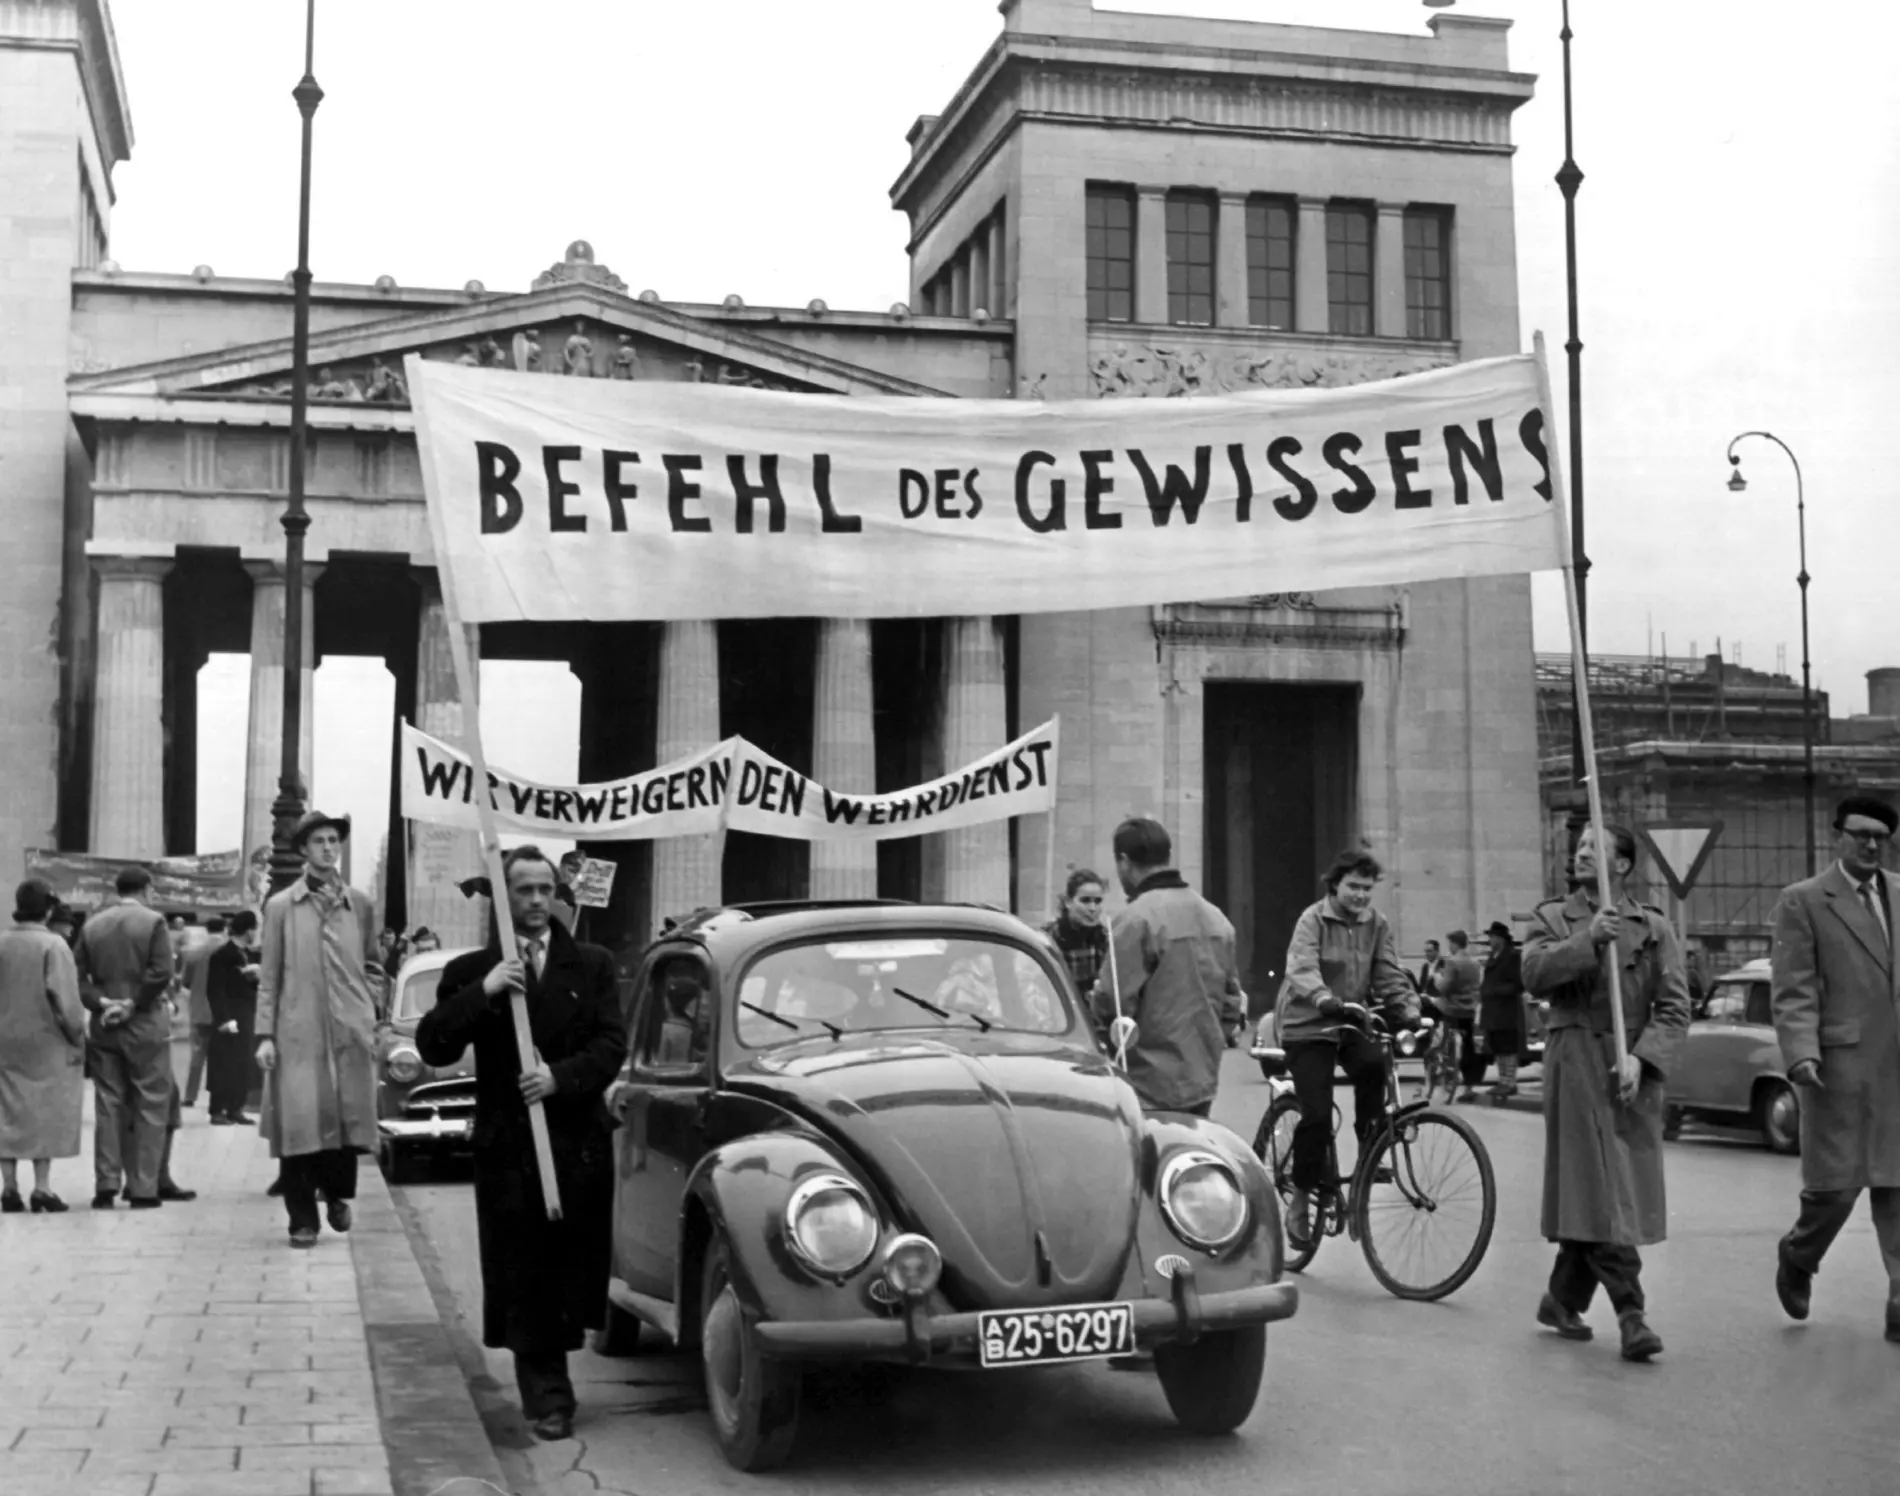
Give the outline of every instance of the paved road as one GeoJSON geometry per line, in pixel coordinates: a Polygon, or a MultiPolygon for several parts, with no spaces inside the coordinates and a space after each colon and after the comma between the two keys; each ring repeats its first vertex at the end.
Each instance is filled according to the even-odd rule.
{"type": "MultiPolygon", "coordinates": [[[[1863,1204],[1818,1283],[1814,1318],[1792,1326],[1772,1296],[1773,1248],[1795,1202],[1797,1167],[1738,1138],[1691,1132],[1670,1148],[1671,1241],[1645,1254],[1653,1320],[1669,1350],[1648,1368],[1621,1363],[1607,1305],[1595,1308],[1596,1342],[1575,1346],[1538,1331],[1530,1319],[1550,1260],[1536,1229],[1543,1125],[1535,1114],[1464,1108],[1489,1143],[1502,1192],[1497,1236],[1475,1280],[1442,1305],[1403,1304],[1379,1290],[1354,1247],[1330,1240],[1305,1276],[1300,1315],[1272,1335],[1267,1383],[1252,1419],[1236,1437],[1207,1441],[1179,1433],[1152,1378],[1091,1366],[998,1374],[881,1370],[813,1386],[794,1465],[773,1478],[744,1477],[723,1464],[705,1425],[694,1362],[665,1353],[628,1359],[574,1358],[583,1405],[577,1442],[535,1447],[518,1419],[509,1358],[464,1344],[504,1465],[519,1488],[548,1495],[696,1493],[770,1489],[798,1493],[962,1494],[1199,1492],[1211,1496],[1348,1491],[1406,1496],[1764,1493],[1891,1493],[1900,1476],[1900,1350],[1880,1337],[1885,1284],[1863,1204]]],[[[399,1191],[465,1332],[480,1321],[471,1196],[466,1184],[440,1183],[399,1191]]],[[[1268,1094],[1255,1069],[1233,1054],[1217,1116],[1249,1134],[1268,1094]]]]}

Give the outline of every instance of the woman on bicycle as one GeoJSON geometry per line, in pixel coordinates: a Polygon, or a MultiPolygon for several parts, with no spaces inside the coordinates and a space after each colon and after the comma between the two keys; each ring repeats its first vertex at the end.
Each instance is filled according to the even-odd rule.
{"type": "Polygon", "coordinates": [[[1372,893],[1383,872],[1380,863],[1364,850],[1348,849],[1335,858],[1324,879],[1327,895],[1304,912],[1297,922],[1288,948],[1287,975],[1280,994],[1277,1027],[1302,1115],[1293,1137],[1292,1193],[1286,1226],[1290,1238],[1303,1245],[1311,1233],[1310,1197],[1325,1181],[1335,1064],[1355,1086],[1355,1134],[1362,1147],[1385,1121],[1386,1060],[1360,1026],[1371,1006],[1383,1007],[1389,1020],[1412,1022],[1418,1013],[1412,981],[1399,961],[1391,926],[1371,905],[1372,893]]]}

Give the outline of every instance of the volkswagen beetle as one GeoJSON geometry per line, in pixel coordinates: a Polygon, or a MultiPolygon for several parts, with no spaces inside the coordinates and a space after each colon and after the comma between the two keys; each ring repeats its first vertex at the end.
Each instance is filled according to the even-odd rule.
{"type": "Polygon", "coordinates": [[[433,1007],[443,970],[462,950],[420,952],[404,963],[395,978],[376,1033],[379,1164],[390,1183],[410,1183],[419,1167],[429,1158],[470,1151],[475,1101],[473,1049],[453,1065],[437,1069],[424,1064],[414,1043],[420,1018],[433,1007]]]}
{"type": "Polygon", "coordinates": [[[793,1446],[804,1366],[827,1362],[887,1362],[992,1370],[1153,1352],[1161,1389],[1178,1421],[1197,1432],[1229,1432],[1251,1413],[1264,1369],[1267,1323],[1295,1313],[1298,1291],[1284,1280],[1277,1200],[1270,1179],[1240,1137],[1199,1116],[1143,1113],[1129,1084],[1102,1054],[1054,946],[1017,918],[979,907],[867,903],[738,907],[695,916],[648,949],[633,993],[627,1066],[608,1099],[619,1119],[606,1353],[625,1352],[649,1328],[700,1354],[715,1437],[733,1466],[756,1471],[781,1463],[793,1446]]]}

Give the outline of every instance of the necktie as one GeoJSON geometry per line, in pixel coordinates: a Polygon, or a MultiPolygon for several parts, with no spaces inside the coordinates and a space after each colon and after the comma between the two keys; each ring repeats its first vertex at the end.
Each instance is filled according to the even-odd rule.
{"type": "Polygon", "coordinates": [[[1881,927],[1883,934],[1891,946],[1891,936],[1885,911],[1882,902],[1876,895],[1873,878],[1858,883],[1858,890],[1863,904],[1881,927]]]}
{"type": "Polygon", "coordinates": [[[542,945],[538,939],[527,938],[519,942],[524,963],[533,978],[538,981],[542,973],[542,945]]]}

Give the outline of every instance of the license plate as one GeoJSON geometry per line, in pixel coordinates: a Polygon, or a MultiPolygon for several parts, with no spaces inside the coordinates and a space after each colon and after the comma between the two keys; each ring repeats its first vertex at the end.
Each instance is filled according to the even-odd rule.
{"type": "Polygon", "coordinates": [[[981,1366],[991,1367],[1075,1361],[1133,1353],[1135,1348],[1132,1304],[1124,1302],[1041,1309],[986,1311],[979,1315],[981,1366]]]}

